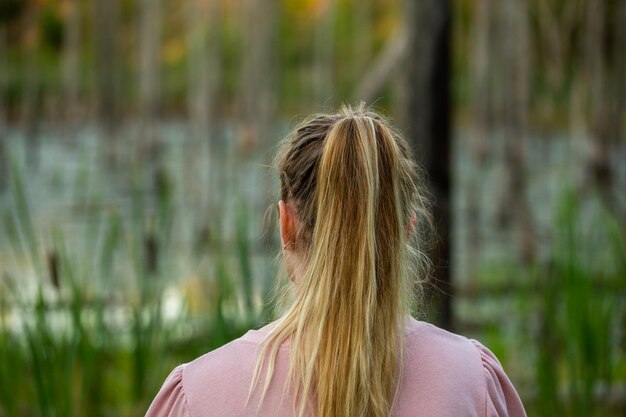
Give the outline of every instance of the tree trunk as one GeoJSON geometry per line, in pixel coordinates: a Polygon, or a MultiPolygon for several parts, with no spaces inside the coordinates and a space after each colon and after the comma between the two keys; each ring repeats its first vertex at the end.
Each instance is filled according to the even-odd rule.
{"type": "Polygon", "coordinates": [[[117,105],[118,69],[117,62],[118,52],[116,35],[118,34],[118,0],[96,0],[93,19],[95,24],[94,38],[95,44],[97,118],[102,131],[103,148],[109,162],[114,163],[118,157],[118,142],[115,134],[118,110],[117,105]]]}
{"type": "Polygon", "coordinates": [[[472,143],[472,150],[475,157],[479,163],[483,164],[487,159],[489,155],[488,136],[491,126],[491,114],[490,53],[491,55],[490,46],[492,41],[491,30],[491,4],[490,0],[482,0],[476,3],[476,12],[474,28],[475,33],[474,44],[475,51],[473,63],[473,74],[472,83],[475,130],[472,143]]]}
{"type": "Polygon", "coordinates": [[[196,206],[200,208],[200,220],[197,229],[202,230],[207,227],[206,223],[214,211],[209,205],[213,201],[210,197],[214,190],[214,168],[212,162],[217,161],[213,154],[213,147],[211,143],[218,133],[217,124],[217,104],[221,66],[219,45],[220,41],[219,33],[220,11],[218,2],[206,2],[198,0],[189,0],[187,4],[187,15],[188,29],[187,33],[188,67],[188,110],[191,142],[189,148],[189,159],[193,177],[199,180],[196,206]]]}
{"type": "Polygon", "coordinates": [[[483,221],[480,204],[483,196],[481,192],[484,179],[485,166],[489,155],[489,136],[491,132],[491,97],[490,70],[491,20],[491,0],[480,0],[476,5],[474,24],[473,64],[470,68],[472,79],[472,108],[474,128],[470,135],[469,149],[472,161],[474,172],[467,180],[468,186],[467,195],[467,210],[464,214],[468,235],[466,248],[467,260],[465,271],[469,278],[473,277],[479,265],[481,241],[481,230],[483,221]]]}
{"type": "Polygon", "coordinates": [[[139,11],[140,54],[139,93],[140,141],[140,157],[150,161],[158,160],[160,152],[157,134],[157,128],[160,93],[160,57],[161,35],[161,0],[141,0],[139,11]]]}
{"type": "Polygon", "coordinates": [[[30,149],[28,153],[29,163],[36,167],[38,166],[40,110],[41,106],[39,83],[38,59],[39,32],[37,23],[38,21],[38,5],[32,1],[27,5],[23,20],[23,42],[24,46],[22,50],[24,58],[22,67],[24,72],[23,98],[22,107],[22,118],[26,139],[30,149]]]}
{"type": "Polygon", "coordinates": [[[65,97],[64,102],[64,117],[67,130],[67,137],[74,135],[76,124],[80,117],[79,95],[80,75],[79,57],[80,51],[80,12],[79,3],[74,1],[69,1],[65,3],[65,42],[62,59],[64,92],[65,97]]]}
{"type": "Polygon", "coordinates": [[[585,36],[585,58],[586,75],[589,83],[590,121],[589,135],[592,141],[592,154],[587,167],[587,183],[597,188],[608,207],[614,210],[616,206],[616,200],[612,194],[615,171],[611,160],[623,126],[625,107],[625,78],[626,66],[624,62],[625,34],[623,19],[626,7],[622,2],[609,3],[604,0],[589,1],[587,5],[585,36]],[[612,39],[613,49],[609,49],[607,39],[612,39]],[[613,15],[615,20],[610,20],[613,15]]]}
{"type": "MultiPolygon", "coordinates": [[[[246,10],[245,22],[250,29],[246,41],[242,72],[243,79],[241,84],[242,90],[243,129],[240,135],[240,154],[249,154],[257,150],[255,157],[264,166],[269,166],[271,162],[268,150],[272,147],[277,139],[274,126],[277,106],[278,68],[277,30],[281,3],[276,0],[245,0],[246,10]],[[258,150],[264,151],[259,155],[258,150]]],[[[269,172],[259,172],[261,176],[259,185],[262,191],[262,200],[259,212],[273,203],[272,183],[272,177],[269,172]]],[[[275,234],[258,232],[265,239],[272,239],[275,234]]],[[[259,228],[263,228],[263,221],[258,221],[259,228]]]]}
{"type": "Polygon", "coordinates": [[[188,111],[192,126],[192,137],[201,141],[208,141],[213,124],[217,122],[217,98],[221,68],[219,41],[220,10],[217,2],[206,2],[198,0],[190,0],[187,5],[188,30],[187,35],[188,63],[188,111]]]}
{"type": "MultiPolygon", "coordinates": [[[[611,130],[616,142],[622,141],[622,146],[626,146],[626,128],[624,125],[624,120],[626,113],[626,27],[626,2],[622,1],[616,3],[616,9],[613,16],[613,25],[615,40],[613,47],[613,51],[615,62],[615,67],[613,71],[613,82],[611,89],[615,97],[615,105],[612,114],[611,130]]],[[[616,214],[622,219],[622,224],[626,224],[626,211],[625,207],[621,206],[621,213],[616,211],[619,209],[615,195],[611,202],[615,208],[616,214]]],[[[613,191],[619,193],[619,189],[613,191]]]]}
{"type": "Polygon", "coordinates": [[[407,44],[402,82],[402,89],[405,93],[400,99],[400,120],[408,139],[413,146],[416,156],[428,173],[428,184],[435,201],[435,219],[437,226],[438,239],[432,255],[435,267],[434,276],[434,284],[438,290],[436,294],[432,294],[439,308],[439,324],[448,329],[453,327],[451,298],[452,292],[450,268],[450,114],[451,107],[450,96],[450,40],[451,8],[449,0],[425,0],[421,1],[405,0],[407,44]]]}
{"type": "Polygon", "coordinates": [[[591,181],[599,186],[610,178],[610,167],[608,161],[608,138],[606,126],[607,110],[605,83],[604,43],[605,13],[605,7],[604,0],[588,1],[587,2],[585,42],[586,61],[590,83],[591,119],[591,135],[593,139],[594,152],[589,167],[591,181]]]}
{"type": "Polygon", "coordinates": [[[7,101],[5,97],[5,92],[7,91],[7,87],[5,84],[8,78],[7,44],[6,37],[7,35],[5,26],[0,26],[0,137],[3,137],[8,124],[8,114],[7,101]]]}
{"type": "Polygon", "coordinates": [[[352,41],[353,39],[352,68],[353,80],[358,80],[362,78],[369,64],[372,50],[372,32],[372,18],[373,4],[372,0],[353,0],[351,4],[353,11],[353,30],[352,41]]]}
{"type": "Polygon", "coordinates": [[[280,4],[277,0],[245,0],[245,9],[244,23],[249,30],[245,39],[241,86],[242,114],[244,129],[240,137],[241,150],[247,153],[259,147],[263,149],[272,142],[273,138],[270,134],[270,125],[275,115],[277,100],[276,90],[277,86],[277,24],[278,12],[280,4]]]}
{"type": "Polygon", "coordinates": [[[508,97],[504,102],[503,112],[505,144],[505,163],[508,170],[503,197],[500,206],[500,210],[512,213],[518,239],[520,261],[527,265],[534,259],[535,251],[534,227],[527,195],[526,168],[526,157],[529,91],[529,61],[530,57],[528,27],[528,0],[506,0],[501,3],[501,11],[502,27],[507,29],[508,35],[502,43],[502,78],[510,87],[510,92],[508,97]]]}
{"type": "Polygon", "coordinates": [[[7,103],[5,99],[5,94],[6,88],[5,81],[7,78],[6,74],[7,70],[6,49],[7,45],[6,38],[6,30],[4,26],[0,26],[0,196],[2,195],[8,184],[8,178],[9,172],[8,163],[9,163],[5,141],[8,119],[8,114],[7,103]]]}

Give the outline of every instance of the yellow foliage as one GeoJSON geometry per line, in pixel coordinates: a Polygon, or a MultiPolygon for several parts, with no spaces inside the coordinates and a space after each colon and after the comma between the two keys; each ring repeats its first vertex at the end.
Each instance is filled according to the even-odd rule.
{"type": "Polygon", "coordinates": [[[203,308],[204,300],[204,286],[202,281],[199,277],[196,276],[183,280],[183,296],[186,304],[190,313],[192,314],[202,312],[203,308]]]}
{"type": "Polygon", "coordinates": [[[167,40],[164,45],[162,51],[162,58],[166,64],[175,64],[179,63],[182,59],[185,52],[185,43],[181,37],[178,37],[167,40]]]}

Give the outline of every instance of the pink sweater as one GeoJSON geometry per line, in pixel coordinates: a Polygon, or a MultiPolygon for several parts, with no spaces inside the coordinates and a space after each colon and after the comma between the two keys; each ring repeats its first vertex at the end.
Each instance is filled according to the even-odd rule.
{"type": "MultiPolygon", "coordinates": [[[[392,416],[464,417],[469,416],[502,416],[521,417],[526,415],[519,397],[499,362],[492,352],[478,342],[446,331],[427,323],[407,317],[405,328],[405,363],[399,392],[391,412],[392,416]]],[[[167,378],[148,411],[145,417],[181,417],[292,416],[292,398],[281,399],[288,366],[288,340],[282,345],[278,355],[274,377],[261,408],[257,411],[257,402],[253,401],[245,408],[245,404],[257,355],[257,349],[266,334],[274,326],[275,322],[257,330],[252,330],[241,337],[188,363],[175,368],[167,378]]]]}

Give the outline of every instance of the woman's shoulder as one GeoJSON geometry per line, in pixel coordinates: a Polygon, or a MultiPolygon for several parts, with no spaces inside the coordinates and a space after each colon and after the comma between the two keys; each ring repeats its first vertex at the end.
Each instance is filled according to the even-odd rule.
{"type": "Polygon", "coordinates": [[[409,317],[405,322],[405,367],[420,369],[421,376],[427,373],[440,380],[448,378],[452,381],[461,381],[465,379],[480,379],[483,375],[481,358],[476,344],[469,338],[446,330],[429,323],[409,317]]]}
{"type": "Polygon", "coordinates": [[[526,416],[518,394],[500,362],[492,351],[478,340],[466,337],[446,330],[429,323],[409,318],[407,322],[406,343],[406,362],[405,366],[409,378],[419,379],[418,385],[428,380],[430,385],[427,390],[439,389],[443,392],[455,393],[456,400],[477,404],[477,415],[486,416],[526,416]],[[464,395],[457,395],[460,391],[464,395]]]}
{"type": "Polygon", "coordinates": [[[173,369],[165,380],[156,396],[153,400],[146,414],[146,417],[191,417],[191,415],[183,384],[183,373],[184,365],[180,365],[173,369]]]}
{"type": "MultiPolygon", "coordinates": [[[[466,415],[487,416],[525,416],[524,409],[517,393],[497,358],[490,350],[478,341],[450,332],[428,323],[407,317],[405,324],[405,359],[403,375],[406,390],[403,404],[397,415],[410,415],[416,409],[433,411],[433,415],[452,415],[460,409],[476,411],[466,415]],[[449,408],[450,414],[444,411],[449,408]]],[[[214,416],[242,414],[258,352],[258,347],[277,322],[273,322],[257,330],[251,330],[241,337],[190,362],[176,367],[167,378],[148,411],[147,417],[187,417],[199,415],[209,406],[214,416]]],[[[284,362],[286,352],[278,354],[284,362]]]]}
{"type": "Polygon", "coordinates": [[[419,320],[412,317],[407,316],[405,320],[405,335],[407,346],[413,346],[417,344],[421,349],[430,350],[436,350],[441,354],[449,353],[457,356],[462,353],[473,354],[477,354],[476,349],[475,340],[462,335],[442,328],[428,322],[419,320]]]}
{"type": "Polygon", "coordinates": [[[201,410],[211,406],[212,416],[231,415],[243,409],[244,404],[241,400],[246,398],[246,394],[249,387],[250,374],[256,360],[258,341],[262,340],[264,335],[271,330],[273,322],[258,330],[251,330],[242,336],[216,349],[210,351],[198,357],[192,361],[178,366],[169,374],[147,412],[146,417],[186,417],[202,415],[201,410]]]}
{"type": "Polygon", "coordinates": [[[274,323],[270,323],[258,330],[250,330],[242,336],[216,349],[210,351],[184,365],[184,374],[186,386],[192,387],[199,386],[206,388],[216,388],[227,389],[246,384],[257,358],[259,342],[263,340],[264,335],[269,332],[274,323]],[[225,384],[225,378],[229,378],[225,384]]]}

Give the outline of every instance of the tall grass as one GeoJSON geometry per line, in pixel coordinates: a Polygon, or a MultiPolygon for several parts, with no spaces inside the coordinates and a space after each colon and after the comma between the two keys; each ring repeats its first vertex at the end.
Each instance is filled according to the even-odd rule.
{"type": "MultiPolygon", "coordinates": [[[[54,227],[50,233],[35,222],[28,187],[18,163],[11,164],[10,205],[2,216],[13,259],[21,266],[10,274],[1,271],[0,300],[0,416],[142,416],[167,373],[177,364],[188,361],[243,334],[248,329],[274,317],[272,304],[259,305],[258,298],[268,298],[276,270],[268,254],[267,265],[259,272],[254,266],[255,247],[250,209],[236,192],[231,201],[205,221],[208,232],[193,231],[202,238],[183,249],[177,233],[184,226],[176,191],[178,186],[165,168],[131,170],[129,208],[115,206],[100,210],[102,197],[90,179],[94,177],[87,163],[74,191],[74,199],[81,213],[90,213],[79,244],[63,227],[54,227]],[[182,296],[183,306],[173,319],[166,314],[166,294],[173,289],[182,296]],[[180,276],[175,251],[185,251],[193,276],[180,276]],[[234,207],[233,213],[227,213],[225,207],[234,207]],[[34,276],[34,286],[27,285],[34,276]]],[[[603,210],[587,210],[573,193],[566,193],[556,217],[557,230],[548,262],[533,267],[534,285],[516,293],[526,312],[522,319],[533,324],[527,334],[533,336],[523,348],[535,352],[532,390],[523,390],[531,415],[591,416],[620,415],[620,403],[615,403],[615,389],[626,382],[626,361],[624,351],[626,256],[623,227],[603,210]]],[[[486,336],[504,361],[517,356],[493,328],[486,336]]]]}
{"type": "MultiPolygon", "coordinates": [[[[228,342],[261,321],[261,313],[255,305],[249,219],[245,206],[239,205],[235,220],[235,239],[232,246],[226,243],[220,231],[223,222],[214,218],[209,254],[198,252],[197,263],[205,265],[202,279],[207,293],[202,296],[207,305],[199,322],[194,323],[195,316],[185,309],[168,322],[164,316],[165,289],[181,285],[176,269],[172,245],[177,241],[172,232],[178,222],[173,182],[165,169],[160,168],[150,173],[137,169],[132,176],[130,214],[125,219],[116,208],[104,212],[96,210],[89,216],[80,244],[70,243],[63,228],[55,227],[48,237],[34,224],[28,188],[18,163],[14,163],[11,170],[10,207],[3,217],[13,256],[25,274],[30,270],[35,278],[34,293],[27,291],[27,276],[3,277],[0,294],[0,416],[139,416],[144,414],[148,404],[171,367],[228,342]],[[233,252],[239,268],[230,263],[233,252]]],[[[84,172],[74,191],[74,198],[83,213],[99,205],[99,197],[89,179],[89,172],[84,172]]]]}
{"type": "Polygon", "coordinates": [[[536,341],[537,349],[536,369],[538,393],[536,401],[537,415],[590,416],[618,415],[619,404],[613,403],[611,396],[620,385],[626,383],[626,375],[618,373],[619,362],[624,360],[624,351],[620,344],[620,329],[624,321],[624,290],[626,286],[626,271],[624,234],[610,214],[602,210],[593,212],[585,211],[581,202],[572,191],[563,196],[557,218],[558,232],[553,247],[548,267],[539,269],[537,288],[541,289],[539,307],[540,326],[536,341]]]}

